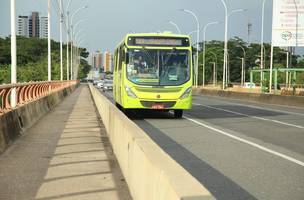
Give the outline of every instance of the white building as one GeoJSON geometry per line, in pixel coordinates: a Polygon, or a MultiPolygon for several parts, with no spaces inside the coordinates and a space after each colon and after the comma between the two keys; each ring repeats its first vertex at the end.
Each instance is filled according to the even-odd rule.
{"type": "Polygon", "coordinates": [[[48,17],[40,17],[40,27],[39,34],[40,38],[47,38],[48,36],[48,17]]]}
{"type": "Polygon", "coordinates": [[[29,37],[29,17],[27,16],[18,16],[18,30],[17,35],[27,37],[29,37]]]}
{"type": "Polygon", "coordinates": [[[32,12],[30,16],[18,16],[18,30],[17,34],[20,36],[28,37],[32,37],[47,38],[48,36],[48,18],[46,17],[39,17],[39,13],[37,12],[32,12]]]}

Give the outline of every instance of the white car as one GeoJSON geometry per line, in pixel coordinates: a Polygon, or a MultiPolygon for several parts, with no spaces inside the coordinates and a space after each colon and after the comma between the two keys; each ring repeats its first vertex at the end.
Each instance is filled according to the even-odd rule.
{"type": "Polygon", "coordinates": [[[104,81],[102,80],[97,83],[97,88],[98,88],[102,89],[104,84],[104,81]]]}
{"type": "Polygon", "coordinates": [[[93,85],[96,85],[97,84],[99,80],[94,80],[93,83],[93,85]]]}
{"type": "Polygon", "coordinates": [[[247,82],[245,82],[243,88],[256,88],[256,87],[255,83],[247,82]]]}
{"type": "Polygon", "coordinates": [[[106,90],[112,90],[113,88],[113,80],[106,79],[105,81],[104,79],[103,88],[104,92],[106,90]]]}

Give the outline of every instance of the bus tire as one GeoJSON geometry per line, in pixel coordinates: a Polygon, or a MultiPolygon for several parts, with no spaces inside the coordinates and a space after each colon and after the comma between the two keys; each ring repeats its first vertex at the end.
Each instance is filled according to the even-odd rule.
{"type": "Polygon", "coordinates": [[[182,118],[183,114],[183,110],[174,110],[174,117],[177,118],[182,118]]]}

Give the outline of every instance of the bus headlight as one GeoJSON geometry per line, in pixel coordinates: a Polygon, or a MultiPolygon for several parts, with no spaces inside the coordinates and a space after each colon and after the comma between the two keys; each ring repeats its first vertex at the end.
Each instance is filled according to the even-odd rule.
{"type": "Polygon", "coordinates": [[[190,87],[181,95],[180,99],[185,99],[185,98],[189,97],[190,94],[192,90],[192,87],[190,87]]]}
{"type": "Polygon", "coordinates": [[[125,85],[125,89],[126,91],[128,96],[133,98],[137,98],[137,97],[130,87],[126,86],[125,85]]]}

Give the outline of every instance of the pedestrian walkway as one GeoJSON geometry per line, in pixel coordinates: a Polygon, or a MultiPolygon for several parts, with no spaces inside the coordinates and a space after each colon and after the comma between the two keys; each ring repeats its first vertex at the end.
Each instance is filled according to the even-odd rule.
{"type": "Polygon", "coordinates": [[[5,153],[0,156],[0,200],[23,200],[35,199],[39,200],[68,199],[83,199],[87,200],[94,199],[102,200],[131,199],[125,182],[111,149],[104,127],[99,120],[89,90],[87,86],[82,86],[68,97],[50,113],[43,118],[12,145],[5,153]]]}

